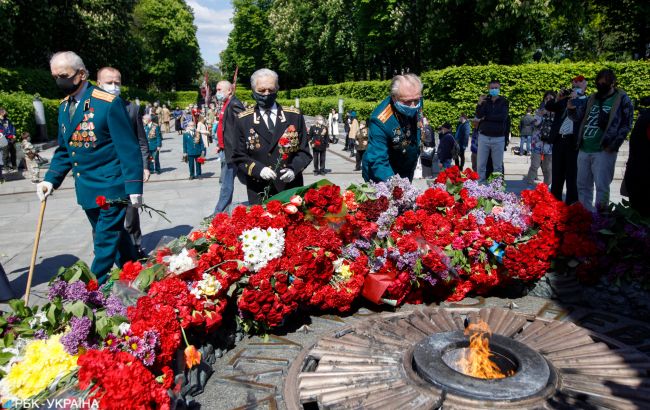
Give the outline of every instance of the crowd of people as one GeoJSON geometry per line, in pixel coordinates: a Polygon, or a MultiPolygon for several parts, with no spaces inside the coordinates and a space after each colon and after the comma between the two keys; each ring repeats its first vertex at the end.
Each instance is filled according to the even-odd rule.
{"type": "MultiPolygon", "coordinates": [[[[47,172],[41,181],[39,170],[40,158],[27,133],[18,138],[5,110],[0,108],[0,144],[5,154],[5,164],[9,169],[18,167],[17,145],[24,153],[26,168],[42,202],[58,187],[69,172],[74,176],[77,200],[86,213],[94,233],[94,259],[91,270],[103,280],[112,267],[141,256],[138,209],[142,204],[142,187],[152,173],[163,173],[160,158],[164,134],[176,131],[182,139],[182,160],[187,163],[190,180],[202,178],[202,166],[210,146],[214,145],[221,161],[220,190],[215,213],[227,211],[232,202],[236,176],[247,188],[248,204],[259,204],[278,192],[303,185],[303,173],[313,160],[313,175],[327,175],[326,156],[331,144],[338,144],[340,121],[344,129],[343,150],[355,158],[353,171],[360,171],[365,181],[384,181],[397,174],[412,181],[418,168],[423,178],[432,178],[437,171],[454,165],[464,168],[466,151],[470,147],[471,167],[485,184],[493,173],[504,173],[503,159],[511,134],[509,101],[502,95],[500,82],[494,79],[487,84],[486,94],[479,96],[473,117],[460,112],[455,127],[447,122],[434,127],[423,114],[422,82],[416,74],[395,75],[389,94],[366,119],[360,119],[355,111],[349,111],[342,120],[334,108],[326,117],[319,115],[308,129],[300,109],[282,106],[276,101],[279,84],[277,72],[264,68],[257,70],[250,78],[254,105],[247,106],[236,98],[231,82],[219,81],[213,98],[200,105],[171,109],[165,104],[147,104],[142,111],[139,103],[120,99],[121,75],[117,69],[105,66],[97,74],[97,87],[89,83],[89,74],[80,57],[71,51],[53,55],[50,65],[55,82],[66,95],[59,108],[58,146],[47,172]]],[[[589,95],[587,79],[583,76],[571,78],[571,88],[544,92],[538,109],[529,108],[519,122],[520,144],[512,149],[515,155],[530,156],[530,167],[523,180],[529,184],[535,183],[539,169],[554,195],[570,204],[579,200],[589,211],[607,206],[618,150],[632,129],[633,107],[629,97],[618,87],[614,73],[606,68],[595,77],[596,92],[589,95]]],[[[630,159],[637,158],[636,167],[628,167],[626,178],[632,204],[647,207],[646,190],[639,188],[637,174],[645,169],[638,153],[633,156],[631,147],[630,159]]],[[[640,118],[637,125],[646,128],[635,132],[650,139],[647,120],[640,118]]],[[[641,135],[635,149],[647,151],[647,142],[641,135]]]]}

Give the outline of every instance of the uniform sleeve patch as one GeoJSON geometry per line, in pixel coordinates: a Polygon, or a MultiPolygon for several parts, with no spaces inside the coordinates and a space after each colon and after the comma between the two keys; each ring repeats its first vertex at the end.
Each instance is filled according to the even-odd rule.
{"type": "Polygon", "coordinates": [[[254,112],[254,108],[249,108],[243,111],[238,114],[238,118],[242,118],[251,114],[254,112]]]}
{"type": "Polygon", "coordinates": [[[393,114],[392,106],[389,103],[385,108],[377,117],[382,123],[385,123],[393,114]]]}
{"type": "Polygon", "coordinates": [[[291,108],[293,107],[285,108],[283,106],[283,110],[286,112],[289,112],[297,114],[301,114],[301,111],[297,108],[291,108]]]}
{"type": "Polygon", "coordinates": [[[115,99],[114,95],[104,91],[98,89],[94,89],[91,95],[94,99],[95,98],[109,102],[111,102],[115,99]]]}

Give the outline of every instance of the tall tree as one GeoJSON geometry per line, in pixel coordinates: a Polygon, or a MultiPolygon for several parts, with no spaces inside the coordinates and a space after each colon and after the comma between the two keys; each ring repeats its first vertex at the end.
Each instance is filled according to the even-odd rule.
{"type": "Polygon", "coordinates": [[[143,53],[144,80],[150,84],[163,89],[187,87],[191,85],[197,77],[203,64],[196,36],[196,29],[192,9],[182,0],[140,0],[134,10],[135,34],[143,53]]]}

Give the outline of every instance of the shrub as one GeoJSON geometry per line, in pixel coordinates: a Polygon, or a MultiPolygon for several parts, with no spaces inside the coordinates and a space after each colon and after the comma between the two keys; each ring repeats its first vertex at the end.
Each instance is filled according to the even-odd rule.
{"type": "MultiPolygon", "coordinates": [[[[8,116],[16,128],[16,131],[18,135],[25,131],[30,132],[30,134],[35,135],[36,127],[33,102],[34,96],[26,93],[4,93],[0,92],[0,106],[5,108],[8,112],[8,116]]],[[[57,134],[58,112],[59,100],[47,99],[42,98],[47,125],[48,139],[55,139],[57,134]]]]}
{"type": "Polygon", "coordinates": [[[44,97],[56,99],[61,95],[49,71],[44,70],[23,68],[14,68],[10,69],[4,68],[0,68],[0,92],[22,92],[30,94],[38,94],[44,97]]]}

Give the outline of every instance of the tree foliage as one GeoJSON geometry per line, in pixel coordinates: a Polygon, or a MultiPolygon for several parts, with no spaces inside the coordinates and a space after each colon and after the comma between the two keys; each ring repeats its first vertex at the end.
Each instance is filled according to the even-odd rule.
{"type": "Polygon", "coordinates": [[[493,64],[519,64],[533,62],[533,57],[544,62],[575,61],[617,61],[650,57],[650,3],[642,0],[579,0],[570,2],[562,0],[323,0],[316,2],[297,0],[234,0],[233,28],[228,40],[228,47],[222,53],[221,70],[231,76],[236,66],[240,66],[240,74],[246,78],[257,68],[267,66],[278,70],[283,87],[288,88],[310,84],[323,84],[355,80],[387,79],[396,73],[406,71],[419,72],[451,66],[493,64]]]}
{"type": "Polygon", "coordinates": [[[120,69],[125,83],[143,87],[156,86],[160,87],[181,86],[191,83],[202,66],[191,9],[181,0],[0,0],[0,19],[3,23],[3,56],[0,67],[24,67],[48,69],[49,57],[57,51],[70,50],[79,54],[93,77],[98,69],[104,66],[112,66],[120,69]]]}

